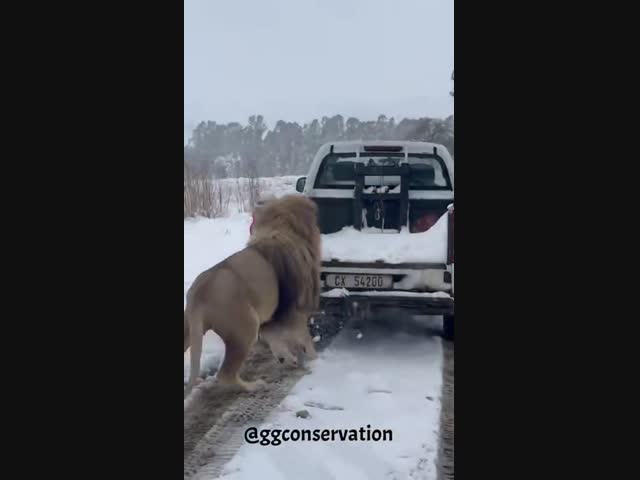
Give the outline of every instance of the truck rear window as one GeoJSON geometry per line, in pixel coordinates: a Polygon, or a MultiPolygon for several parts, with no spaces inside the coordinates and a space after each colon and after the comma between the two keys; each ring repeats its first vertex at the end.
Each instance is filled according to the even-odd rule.
{"type": "MultiPolygon", "coordinates": [[[[350,189],[354,188],[355,182],[355,162],[373,165],[398,165],[405,159],[404,154],[382,153],[365,153],[357,157],[355,153],[334,153],[326,156],[321,163],[315,183],[315,188],[350,189]]],[[[442,158],[436,155],[424,154],[409,154],[407,159],[411,169],[410,182],[410,188],[416,190],[451,190],[450,178],[442,158]]],[[[400,176],[394,176],[374,177],[366,176],[364,185],[375,185],[380,186],[387,185],[392,187],[400,184],[400,176]]]]}

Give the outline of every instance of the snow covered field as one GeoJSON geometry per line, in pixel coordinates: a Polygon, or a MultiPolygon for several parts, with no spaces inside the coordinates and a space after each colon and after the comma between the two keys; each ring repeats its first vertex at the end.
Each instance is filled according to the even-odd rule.
{"type": "MultiPolygon", "coordinates": [[[[263,479],[274,480],[370,480],[424,480],[436,478],[435,461],[437,450],[441,379],[442,351],[439,337],[432,337],[420,332],[407,333],[399,329],[368,325],[360,336],[346,328],[310,367],[312,373],[305,376],[260,429],[368,429],[392,430],[392,441],[315,441],[286,442],[276,446],[244,445],[225,469],[223,478],[227,480],[263,479]],[[309,418],[299,418],[294,414],[303,408],[309,412],[309,418]]],[[[184,220],[184,295],[198,274],[244,247],[249,236],[250,214],[236,213],[224,218],[184,220]]],[[[224,343],[210,331],[204,336],[202,372],[215,371],[224,355],[224,343]]],[[[295,176],[269,180],[271,192],[277,196],[295,191],[295,176]]],[[[185,382],[189,372],[189,351],[184,358],[185,382]]]]}

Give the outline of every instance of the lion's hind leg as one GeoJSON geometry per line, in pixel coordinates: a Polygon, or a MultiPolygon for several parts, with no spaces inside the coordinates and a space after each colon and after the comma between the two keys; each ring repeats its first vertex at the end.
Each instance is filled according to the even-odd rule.
{"type": "Polygon", "coordinates": [[[242,379],[239,374],[241,368],[257,340],[259,325],[260,324],[258,316],[254,309],[249,306],[246,310],[233,319],[233,328],[227,328],[222,331],[217,332],[225,343],[225,356],[217,376],[218,381],[223,384],[234,386],[238,387],[245,391],[251,392],[263,388],[267,385],[265,381],[259,379],[253,382],[249,382],[242,379]]]}
{"type": "MultiPolygon", "coordinates": [[[[203,324],[203,318],[201,314],[192,315],[191,313],[188,317],[185,313],[185,336],[188,330],[189,339],[189,346],[191,347],[190,356],[190,377],[187,387],[185,391],[185,395],[189,394],[196,384],[199,383],[200,367],[204,331],[203,324]]],[[[187,341],[185,338],[185,347],[187,347],[187,341]]]]}

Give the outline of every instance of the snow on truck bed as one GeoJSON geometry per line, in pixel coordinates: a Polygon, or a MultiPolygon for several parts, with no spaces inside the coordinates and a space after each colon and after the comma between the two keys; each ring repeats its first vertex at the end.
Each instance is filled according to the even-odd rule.
{"type": "Polygon", "coordinates": [[[446,263],[447,253],[447,217],[445,213],[428,231],[421,233],[410,233],[406,228],[399,232],[380,233],[377,229],[365,229],[358,231],[352,227],[347,227],[340,231],[332,234],[326,234],[322,236],[323,261],[335,260],[357,262],[374,262],[379,260],[391,264],[413,262],[438,263],[446,263]]]}
{"type": "MultiPolygon", "coordinates": [[[[392,231],[382,233],[377,229],[370,228],[359,231],[352,227],[347,227],[336,233],[322,235],[323,260],[327,261],[334,260],[356,262],[370,262],[381,261],[392,264],[416,262],[431,263],[446,263],[447,253],[447,215],[445,214],[427,232],[419,233],[410,233],[406,228],[400,232],[392,231]]],[[[295,187],[298,176],[286,176],[260,179],[264,198],[274,197],[278,198],[288,194],[297,194],[295,187]]]]}

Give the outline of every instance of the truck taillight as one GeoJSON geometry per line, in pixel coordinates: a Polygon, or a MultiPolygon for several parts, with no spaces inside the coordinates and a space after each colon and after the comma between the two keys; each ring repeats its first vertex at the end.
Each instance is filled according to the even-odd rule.
{"type": "Polygon", "coordinates": [[[452,205],[448,211],[448,237],[447,260],[447,264],[454,264],[454,209],[452,205]]]}
{"type": "Polygon", "coordinates": [[[410,233],[420,233],[428,231],[438,221],[440,217],[435,213],[431,213],[422,216],[417,219],[411,224],[410,229],[410,233]]]}

